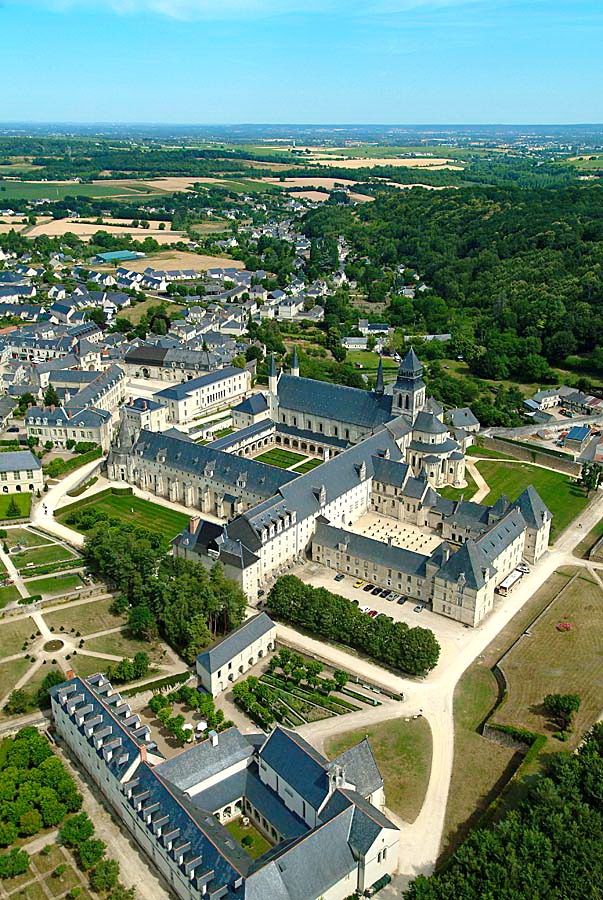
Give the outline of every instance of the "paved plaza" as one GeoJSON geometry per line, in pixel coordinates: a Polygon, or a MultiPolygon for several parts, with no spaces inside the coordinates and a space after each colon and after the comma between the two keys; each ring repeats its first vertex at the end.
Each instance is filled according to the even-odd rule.
{"type": "Polygon", "coordinates": [[[419,528],[414,525],[387,518],[375,513],[366,513],[347,529],[350,531],[387,544],[389,538],[393,545],[427,556],[431,554],[436,547],[442,543],[442,538],[429,530],[419,528]]]}

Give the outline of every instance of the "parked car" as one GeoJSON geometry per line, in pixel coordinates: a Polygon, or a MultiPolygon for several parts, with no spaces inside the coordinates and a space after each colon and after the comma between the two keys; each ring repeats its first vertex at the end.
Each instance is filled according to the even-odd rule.
{"type": "Polygon", "coordinates": [[[423,605],[419,604],[413,608],[415,613],[419,613],[422,612],[423,608],[424,608],[423,605]]]}
{"type": "Polygon", "coordinates": [[[397,601],[398,604],[401,605],[405,604],[407,602],[405,597],[400,596],[397,601]]]}
{"type": "Polygon", "coordinates": [[[395,600],[397,596],[395,592],[389,592],[387,595],[386,599],[391,602],[395,600]]]}
{"type": "Polygon", "coordinates": [[[359,609],[362,613],[369,613],[370,611],[370,607],[368,606],[360,606],[359,609]]]}
{"type": "Polygon", "coordinates": [[[353,599],[353,597],[350,602],[357,606],[359,605],[359,601],[357,599],[353,599]]]}
{"type": "Polygon", "coordinates": [[[367,583],[363,588],[364,592],[368,592],[373,590],[375,586],[373,584],[369,583],[367,583]]]}
{"type": "Polygon", "coordinates": [[[518,564],[516,568],[520,572],[524,574],[529,574],[531,570],[528,564],[524,562],[521,562],[523,563],[518,564]]]}
{"type": "Polygon", "coordinates": [[[353,584],[354,588],[359,588],[363,586],[364,582],[362,580],[358,580],[353,584]]]}
{"type": "Polygon", "coordinates": [[[376,618],[378,614],[379,613],[375,610],[370,610],[368,614],[370,618],[376,618]]]}
{"type": "Polygon", "coordinates": [[[374,595],[381,595],[381,588],[377,587],[374,587],[372,591],[370,592],[374,595]]]}
{"type": "Polygon", "coordinates": [[[389,589],[386,588],[381,590],[381,596],[385,598],[386,597],[388,596],[390,592],[389,589]]]}
{"type": "Polygon", "coordinates": [[[20,427],[12,426],[14,427],[9,427],[7,430],[8,433],[18,433],[20,429],[18,428],[20,427]]]}
{"type": "Polygon", "coordinates": [[[338,573],[334,578],[335,582],[339,582],[345,579],[345,575],[341,573],[338,573]]]}

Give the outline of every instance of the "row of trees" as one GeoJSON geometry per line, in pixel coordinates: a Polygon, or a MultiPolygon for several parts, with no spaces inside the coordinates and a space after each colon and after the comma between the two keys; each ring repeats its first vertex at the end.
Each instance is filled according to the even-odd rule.
{"type": "Polygon", "coordinates": [[[386,617],[372,618],[361,613],[358,607],[342,596],[334,594],[323,588],[315,588],[305,584],[295,576],[286,575],[278,579],[269,592],[267,605],[274,616],[306,629],[325,638],[347,645],[366,654],[377,661],[415,675],[426,675],[437,663],[440,651],[439,643],[431,630],[418,627],[410,628],[403,622],[392,622],[386,617]]]}
{"type": "MultiPolygon", "coordinates": [[[[87,534],[83,555],[90,569],[114,583],[121,593],[115,605],[118,611],[127,611],[129,628],[132,635],[152,642],[160,635],[190,663],[216,636],[223,635],[242,622],[246,606],[245,594],[235,582],[225,577],[223,567],[217,562],[209,572],[202,565],[168,556],[166,547],[157,535],[128,523],[100,520],[87,534]]],[[[88,525],[95,512],[85,509],[76,512],[80,529],[84,515],[88,525]]]]}

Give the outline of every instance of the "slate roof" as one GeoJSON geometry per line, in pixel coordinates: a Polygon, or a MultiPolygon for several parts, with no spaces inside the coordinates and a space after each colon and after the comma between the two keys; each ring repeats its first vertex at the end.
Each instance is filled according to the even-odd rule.
{"type": "Polygon", "coordinates": [[[408,479],[409,469],[408,463],[375,457],[373,460],[373,476],[376,481],[395,486],[402,487],[408,479]]]}
{"type": "Polygon", "coordinates": [[[460,577],[464,577],[465,585],[473,590],[481,589],[485,584],[487,579],[493,574],[494,570],[487,555],[473,540],[469,539],[460,548],[457,552],[452,554],[437,573],[437,577],[447,581],[458,582],[460,577]]]}
{"type": "Polygon", "coordinates": [[[0,454],[0,472],[11,472],[27,470],[38,470],[42,468],[42,462],[29,450],[11,451],[0,454]]]}
{"type": "Polygon", "coordinates": [[[300,476],[254,460],[217,450],[210,446],[205,446],[183,441],[165,434],[157,433],[142,428],[138,439],[131,452],[134,459],[138,457],[155,462],[160,455],[165,456],[165,465],[182,472],[189,472],[194,475],[202,475],[206,469],[212,470],[214,479],[234,487],[240,476],[247,475],[247,490],[264,497],[273,497],[278,490],[289,482],[300,476]]]}
{"type": "Polygon", "coordinates": [[[479,421],[469,407],[453,409],[448,411],[447,415],[452,425],[458,428],[479,426],[479,421]]]}
{"type": "Polygon", "coordinates": [[[496,558],[520,535],[525,531],[526,523],[519,509],[514,507],[507,513],[481,537],[477,539],[476,544],[490,559],[496,558]]]}
{"type": "Polygon", "coordinates": [[[25,417],[26,425],[45,424],[53,425],[76,426],[86,428],[96,428],[111,420],[111,413],[97,408],[71,408],[67,410],[60,406],[51,411],[49,407],[36,407],[28,408],[25,417]]]}
{"type": "Polygon", "coordinates": [[[334,551],[341,544],[346,544],[346,551],[349,555],[369,560],[403,573],[424,576],[429,556],[414,552],[398,546],[392,545],[329,525],[322,523],[317,523],[313,541],[334,551]]]}
{"type": "Polygon", "coordinates": [[[364,390],[292,375],[282,374],[278,383],[278,394],[279,404],[283,409],[328,418],[369,429],[375,428],[391,419],[392,396],[377,396],[373,393],[364,390]]]}
{"type": "Polygon", "coordinates": [[[141,412],[158,410],[162,408],[162,404],[152,400],[140,397],[137,397],[124,404],[124,408],[141,412]]]}
{"type": "Polygon", "coordinates": [[[413,424],[413,432],[418,431],[423,433],[436,434],[448,433],[448,429],[433,413],[422,411],[417,414],[413,424]]]}
{"type": "Polygon", "coordinates": [[[356,785],[356,791],[365,798],[383,786],[383,780],[367,738],[345,751],[332,761],[332,765],[339,764],[344,767],[346,780],[356,785]]]}
{"type": "Polygon", "coordinates": [[[248,759],[253,753],[253,748],[237,728],[230,727],[218,735],[218,745],[214,747],[209,739],[197,743],[155,767],[155,772],[183,792],[187,791],[234,765],[248,759]]]}
{"type": "Polygon", "coordinates": [[[328,761],[296,733],[277,725],[268,737],[259,752],[260,764],[262,760],[278,774],[317,811],[328,795],[329,784],[327,774],[328,761]]]}
{"type": "Polygon", "coordinates": [[[216,371],[208,373],[197,378],[163,389],[153,396],[174,400],[182,400],[194,391],[237,375],[241,375],[245,370],[232,366],[228,366],[216,371]]]}
{"type": "Polygon", "coordinates": [[[232,408],[234,412],[238,412],[250,415],[255,415],[265,411],[269,408],[265,396],[261,393],[255,393],[250,396],[237,405],[232,408]]]}
{"type": "Polygon", "coordinates": [[[544,521],[552,520],[552,514],[542,500],[536,489],[530,484],[516,500],[515,505],[520,511],[528,527],[535,529],[540,528],[544,521]]]}
{"type": "Polygon", "coordinates": [[[247,620],[232,632],[224,637],[210,648],[197,656],[197,664],[210,673],[216,672],[249,646],[275,628],[275,624],[266,613],[263,612],[247,620]]]}

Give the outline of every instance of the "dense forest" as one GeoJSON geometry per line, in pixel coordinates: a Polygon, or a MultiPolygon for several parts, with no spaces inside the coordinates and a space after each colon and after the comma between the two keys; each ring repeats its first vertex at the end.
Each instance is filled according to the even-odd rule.
{"type": "Polygon", "coordinates": [[[411,331],[452,332],[474,374],[495,380],[516,376],[529,381],[554,380],[549,368],[577,352],[590,352],[603,345],[603,186],[577,185],[559,188],[475,187],[443,191],[417,190],[380,194],[375,202],[353,211],[346,207],[328,206],[307,215],[304,228],[307,235],[344,233],[354,248],[354,260],[347,265],[348,274],[367,290],[369,301],[391,297],[384,318],[411,331]],[[397,273],[401,265],[417,271],[430,289],[410,300],[400,295],[405,279],[397,273]]]}
{"type": "Polygon", "coordinates": [[[547,775],[535,781],[527,798],[492,829],[476,829],[458,851],[447,868],[430,878],[418,877],[405,894],[406,900],[487,900],[599,900],[603,891],[603,725],[597,723],[576,755],[560,754],[553,756],[547,775]]]}

